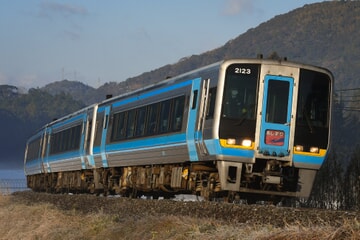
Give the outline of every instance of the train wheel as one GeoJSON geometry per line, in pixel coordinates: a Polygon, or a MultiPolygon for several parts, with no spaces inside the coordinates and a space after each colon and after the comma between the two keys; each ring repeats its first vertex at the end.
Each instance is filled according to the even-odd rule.
{"type": "Polygon", "coordinates": [[[136,188],[132,188],[131,190],[130,188],[129,194],[129,198],[137,198],[137,196],[138,192],[136,188]]]}
{"type": "Polygon", "coordinates": [[[94,194],[95,192],[95,183],[91,182],[88,188],[89,192],[89,193],[94,194]]]}

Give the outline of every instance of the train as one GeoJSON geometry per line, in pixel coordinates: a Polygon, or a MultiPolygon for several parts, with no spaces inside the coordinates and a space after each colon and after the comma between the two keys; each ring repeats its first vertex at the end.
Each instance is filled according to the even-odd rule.
{"type": "Polygon", "coordinates": [[[102,194],[116,194],[133,197],[143,196],[166,197],[181,193],[195,194],[207,200],[222,199],[229,201],[243,199],[249,202],[266,201],[278,202],[287,199],[309,198],[316,174],[327,157],[330,146],[333,74],[325,68],[281,59],[277,60],[258,58],[241,58],[224,60],[180,75],[162,80],[155,84],[124,94],[109,98],[46,124],[27,141],[24,162],[24,168],[28,187],[35,191],[60,192],[82,192],[102,194]]]}

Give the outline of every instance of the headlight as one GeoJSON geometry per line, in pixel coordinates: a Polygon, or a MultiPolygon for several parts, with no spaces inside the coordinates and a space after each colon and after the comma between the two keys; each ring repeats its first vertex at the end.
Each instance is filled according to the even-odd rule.
{"type": "Polygon", "coordinates": [[[244,139],[241,144],[243,145],[241,146],[250,147],[251,147],[252,143],[252,141],[248,139],[244,139]]]}
{"type": "Polygon", "coordinates": [[[296,145],[295,148],[295,150],[301,152],[299,151],[303,151],[303,146],[301,145],[296,145]]]}
{"type": "Polygon", "coordinates": [[[311,153],[319,153],[319,148],[317,147],[311,147],[310,150],[311,153]]]}
{"type": "Polygon", "coordinates": [[[227,140],[227,144],[230,145],[235,145],[236,143],[236,139],[232,138],[228,138],[227,140]]]}

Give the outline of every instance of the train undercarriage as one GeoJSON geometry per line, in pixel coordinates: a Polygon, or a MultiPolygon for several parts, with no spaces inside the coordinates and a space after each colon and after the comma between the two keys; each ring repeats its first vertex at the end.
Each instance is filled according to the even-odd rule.
{"type": "Polygon", "coordinates": [[[260,200],[266,199],[270,202],[276,203],[285,199],[294,198],[298,187],[298,180],[299,176],[298,169],[291,167],[282,167],[278,161],[264,161],[259,161],[253,165],[221,161],[204,164],[195,164],[191,163],[185,164],[121,167],[102,168],[91,170],[60,172],[32,175],[27,176],[27,186],[35,191],[44,191],[54,193],[88,193],[110,195],[118,195],[132,197],[147,196],[168,198],[181,193],[194,194],[201,197],[206,200],[223,200],[229,202],[244,200],[248,203],[254,203],[260,200]]]}

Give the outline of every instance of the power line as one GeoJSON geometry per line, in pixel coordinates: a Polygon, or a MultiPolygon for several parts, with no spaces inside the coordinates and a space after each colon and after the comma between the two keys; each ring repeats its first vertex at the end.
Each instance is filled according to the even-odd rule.
{"type": "Polygon", "coordinates": [[[335,92],[349,91],[353,91],[360,90],[360,88],[351,88],[347,89],[343,89],[337,90],[335,92]]]}
{"type": "Polygon", "coordinates": [[[360,97],[360,95],[342,95],[341,93],[340,97],[360,97]]]}
{"type": "Polygon", "coordinates": [[[360,99],[352,100],[354,99],[350,100],[352,99],[348,99],[346,100],[342,99],[341,102],[342,103],[349,103],[356,102],[360,102],[360,99]]]}
{"type": "Polygon", "coordinates": [[[336,99],[340,104],[344,104],[346,106],[340,107],[338,106],[334,108],[334,110],[341,111],[351,112],[356,113],[360,112],[360,107],[358,103],[360,103],[360,96],[359,94],[360,88],[358,87],[354,88],[351,88],[335,90],[335,94],[337,94],[334,99],[336,99]]]}
{"type": "Polygon", "coordinates": [[[334,108],[334,110],[348,111],[353,112],[360,112],[360,108],[354,108],[348,107],[344,107],[342,108],[334,108]]]}

